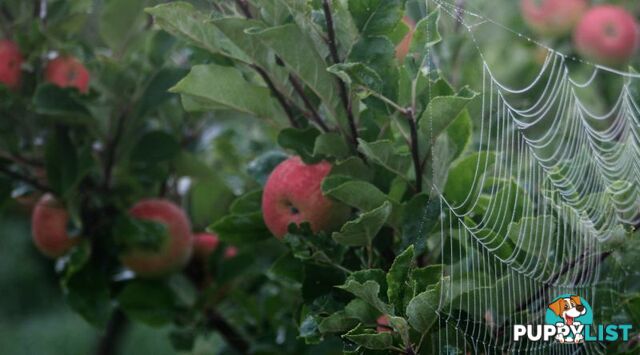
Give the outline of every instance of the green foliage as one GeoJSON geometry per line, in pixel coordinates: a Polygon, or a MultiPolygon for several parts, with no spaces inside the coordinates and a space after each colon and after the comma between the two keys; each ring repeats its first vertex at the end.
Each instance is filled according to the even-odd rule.
{"type": "MultiPolygon", "coordinates": [[[[272,354],[334,354],[431,353],[433,338],[450,326],[438,318],[441,311],[460,313],[481,326],[506,327],[516,309],[506,304],[496,305],[494,320],[466,306],[479,297],[501,298],[506,292],[526,300],[531,290],[510,291],[511,276],[474,273],[466,281],[445,276],[470,267],[486,247],[503,260],[517,254],[513,266],[559,252],[548,237],[533,238],[523,226],[546,226],[562,242],[561,221],[552,209],[539,216],[524,215],[524,206],[554,201],[533,201],[514,177],[494,175],[492,167],[502,156],[472,143],[479,130],[477,119],[482,75],[465,68],[467,45],[438,9],[415,0],[366,0],[332,1],[280,0],[162,2],[149,0],[51,1],[47,19],[34,18],[32,4],[9,0],[6,9],[17,14],[7,27],[25,53],[24,84],[15,92],[0,88],[0,204],[18,210],[11,197],[28,196],[35,191],[55,193],[71,215],[70,229],[82,242],[59,260],[55,275],[71,308],[98,329],[104,328],[117,309],[133,322],[170,330],[168,337],[177,351],[272,354]],[[271,236],[261,211],[263,186],[274,168],[292,154],[309,163],[328,161],[333,168],[321,185],[323,195],[351,207],[350,219],[338,228],[313,233],[308,223],[292,224],[282,241],[271,236]],[[184,270],[151,280],[139,278],[121,265],[119,255],[132,248],[158,251],[172,236],[164,225],[132,219],[126,212],[137,200],[152,197],[169,199],[185,209],[195,232],[214,232],[221,242],[211,254],[194,256],[184,270]],[[91,71],[91,91],[87,94],[46,83],[42,75],[45,59],[54,52],[76,55],[91,71]],[[450,230],[449,205],[440,200],[440,192],[469,227],[483,229],[472,236],[465,230],[450,230]],[[395,47],[410,30],[413,34],[408,55],[400,62],[395,47]],[[385,332],[377,330],[379,317],[389,320],[385,332]],[[503,207],[499,213],[486,213],[497,202],[503,207]],[[415,23],[415,29],[401,21],[405,15],[415,23]],[[476,204],[467,197],[481,195],[476,204]]],[[[634,293],[623,298],[624,310],[610,316],[637,321],[640,316],[636,279],[626,280],[634,293]]],[[[619,180],[610,191],[594,192],[594,198],[610,195],[621,205],[632,195],[632,184],[619,180]]],[[[632,275],[636,249],[615,255],[621,273],[632,275]]],[[[445,353],[461,353],[460,344],[445,338],[445,353]]],[[[631,234],[622,229],[612,246],[624,245],[631,234]]],[[[563,177],[567,169],[548,171],[551,180],[563,177]]]]}

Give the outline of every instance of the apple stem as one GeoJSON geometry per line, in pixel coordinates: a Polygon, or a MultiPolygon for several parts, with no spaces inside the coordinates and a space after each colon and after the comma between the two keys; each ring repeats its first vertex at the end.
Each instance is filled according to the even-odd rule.
{"type": "MultiPolygon", "coordinates": [[[[353,112],[351,99],[350,99],[346,85],[340,78],[336,77],[338,84],[340,97],[347,114],[348,123],[349,125],[351,142],[359,157],[364,160],[364,156],[358,149],[358,133],[357,126],[353,112]]],[[[338,53],[337,44],[331,8],[330,0],[323,0],[323,10],[327,26],[328,38],[327,40],[331,56],[334,64],[340,63],[341,61],[338,53]]]]}

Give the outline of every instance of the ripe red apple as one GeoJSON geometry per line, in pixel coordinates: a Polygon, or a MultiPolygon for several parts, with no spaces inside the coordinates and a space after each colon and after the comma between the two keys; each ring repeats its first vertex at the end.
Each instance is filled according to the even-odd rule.
{"type": "Polygon", "coordinates": [[[410,49],[410,45],[415,31],[415,24],[412,19],[405,15],[402,20],[404,24],[405,24],[409,27],[409,31],[407,33],[396,47],[396,56],[397,60],[401,63],[403,62],[410,49]]]}
{"type": "Polygon", "coordinates": [[[43,254],[51,258],[55,258],[65,255],[80,239],[70,237],[67,230],[69,221],[69,214],[61,203],[57,201],[53,195],[45,193],[35,206],[31,220],[33,240],[38,250],[43,254]]]}
{"type": "Polygon", "coordinates": [[[206,260],[217,248],[220,242],[219,238],[216,234],[208,233],[198,233],[193,236],[193,256],[201,260],[206,260]]]}
{"type": "Polygon", "coordinates": [[[633,16],[624,9],[620,7],[609,5],[595,6],[588,12],[584,16],[576,28],[574,34],[574,41],[576,48],[581,55],[590,60],[607,65],[616,66],[624,64],[628,62],[636,51],[639,39],[638,34],[638,24],[633,16]]]}
{"type": "Polygon", "coordinates": [[[570,33],[574,27],[588,8],[588,0],[521,0],[521,10],[523,18],[530,28],[540,35],[552,37],[562,36],[570,33]]]}
{"type": "Polygon", "coordinates": [[[378,317],[376,321],[377,325],[376,330],[378,333],[387,332],[392,332],[392,329],[389,324],[389,317],[386,315],[382,315],[378,317]]]}
{"type": "Polygon", "coordinates": [[[23,60],[22,56],[18,47],[14,42],[7,40],[0,40],[0,84],[4,84],[10,89],[15,89],[20,85],[21,77],[21,67],[23,60]]]}
{"type": "Polygon", "coordinates": [[[331,170],[331,165],[325,161],[311,165],[307,165],[298,157],[291,157],[278,165],[273,171],[269,177],[264,188],[262,203],[263,218],[268,228],[276,237],[281,238],[287,233],[288,227],[291,223],[299,224],[303,222],[309,222],[314,232],[325,231],[330,231],[342,225],[349,215],[349,207],[323,196],[321,188],[321,183],[331,170]]]}
{"type": "Polygon", "coordinates": [[[131,249],[124,252],[121,256],[122,263],[141,277],[152,277],[161,276],[181,268],[187,263],[191,256],[193,245],[193,238],[191,232],[191,225],[184,211],[172,202],[160,199],[147,199],[139,202],[129,210],[131,216],[138,219],[156,222],[164,225],[167,229],[167,237],[158,250],[131,249]]]}
{"type": "Polygon", "coordinates": [[[87,93],[89,88],[90,74],[84,65],[74,57],[68,56],[61,56],[49,62],[46,67],[45,72],[45,80],[55,85],[63,88],[70,87],[75,87],[82,93],[87,93]]]}

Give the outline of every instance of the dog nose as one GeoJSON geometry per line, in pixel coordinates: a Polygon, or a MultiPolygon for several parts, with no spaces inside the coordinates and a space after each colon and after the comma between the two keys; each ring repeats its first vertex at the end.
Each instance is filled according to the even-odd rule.
{"type": "Polygon", "coordinates": [[[583,311],[585,307],[582,305],[576,305],[576,310],[580,312],[582,312],[583,311]]]}

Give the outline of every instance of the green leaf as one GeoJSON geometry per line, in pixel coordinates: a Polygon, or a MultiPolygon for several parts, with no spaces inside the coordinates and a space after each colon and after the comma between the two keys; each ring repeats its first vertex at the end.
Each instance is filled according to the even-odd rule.
{"type": "Polygon", "coordinates": [[[180,151],[180,144],[172,135],[162,131],[156,130],[144,134],[136,144],[131,153],[131,161],[138,163],[143,163],[152,164],[170,160],[176,157],[180,151]]]}
{"type": "Polygon", "coordinates": [[[361,37],[359,41],[354,45],[349,55],[348,62],[365,64],[378,74],[384,83],[384,88],[381,93],[391,100],[395,100],[398,95],[399,72],[395,55],[395,46],[387,37],[361,37]]]}
{"type": "Polygon", "coordinates": [[[383,204],[387,199],[386,195],[375,186],[365,181],[353,180],[338,175],[330,176],[324,179],[322,186],[323,193],[327,196],[334,198],[350,206],[358,208],[364,211],[372,210],[383,204]]]}
{"type": "Polygon", "coordinates": [[[438,316],[437,312],[439,307],[441,288],[441,283],[439,283],[434,286],[419,294],[410,301],[406,309],[406,313],[410,324],[413,328],[422,334],[426,333],[436,322],[438,320],[438,316]]]}
{"type": "Polygon", "coordinates": [[[428,287],[433,286],[439,282],[443,276],[443,264],[437,264],[435,265],[430,265],[425,267],[419,268],[414,269],[412,273],[412,278],[416,283],[416,292],[420,293],[421,292],[426,291],[428,287]]]}
{"type": "Polygon", "coordinates": [[[339,159],[348,158],[350,154],[350,150],[342,135],[338,133],[334,132],[328,132],[320,135],[316,138],[313,153],[314,156],[327,156],[337,158],[339,159]]]}
{"type": "Polygon", "coordinates": [[[213,224],[210,228],[219,235],[221,240],[230,244],[237,245],[252,244],[258,241],[270,238],[271,234],[266,227],[263,220],[261,211],[253,213],[237,215],[235,214],[224,217],[220,220],[213,224]]]}
{"type": "Polygon", "coordinates": [[[449,127],[465,109],[468,103],[476,97],[474,96],[439,96],[433,98],[429,103],[427,107],[424,111],[419,121],[419,128],[424,137],[430,141],[433,139],[433,141],[449,127]]]}
{"type": "MultiPolygon", "coordinates": [[[[234,195],[231,190],[219,176],[213,176],[205,179],[199,179],[193,180],[187,196],[188,210],[192,223],[196,228],[205,227],[222,217],[226,214],[229,204],[233,201],[234,195]]],[[[250,212],[257,212],[255,210],[250,212]]]]}
{"type": "Polygon", "coordinates": [[[288,158],[288,155],[280,151],[276,150],[271,150],[262,154],[248,164],[247,173],[252,177],[259,183],[264,186],[269,176],[275,167],[288,158]]]}
{"type": "Polygon", "coordinates": [[[355,24],[362,36],[369,36],[388,35],[394,30],[398,23],[403,17],[405,0],[351,0],[349,3],[349,10],[354,20],[355,24]]]}
{"type": "Polygon", "coordinates": [[[175,318],[175,296],[169,287],[161,281],[135,280],[129,283],[117,296],[118,303],[127,316],[133,320],[155,327],[161,326],[169,323],[175,318]]]}
{"type": "Polygon", "coordinates": [[[33,99],[34,110],[38,113],[46,115],[56,116],[55,120],[64,123],[76,124],[79,123],[85,124],[93,122],[90,117],[90,112],[80,99],[77,90],[72,88],[60,88],[51,84],[42,84],[36,90],[33,99]]]}
{"type": "Polygon", "coordinates": [[[291,250],[296,258],[305,261],[313,262],[320,265],[328,265],[341,264],[347,248],[334,242],[332,239],[323,234],[317,235],[313,234],[308,223],[303,223],[298,226],[293,225],[289,226],[289,232],[285,236],[284,240],[291,250]]]}
{"type": "Polygon", "coordinates": [[[350,177],[354,179],[359,180],[369,181],[373,176],[373,172],[371,168],[364,163],[362,159],[352,156],[344,160],[336,162],[333,166],[330,175],[341,176],[345,176],[350,177]]]}
{"type": "Polygon", "coordinates": [[[340,232],[333,233],[332,238],[337,242],[343,245],[354,247],[371,245],[373,240],[387,220],[391,212],[392,206],[387,200],[382,205],[375,209],[363,213],[356,219],[348,222],[341,228],[340,232]]]}
{"type": "Polygon", "coordinates": [[[284,62],[317,96],[321,98],[324,103],[336,122],[339,115],[336,110],[341,106],[336,89],[335,80],[331,74],[327,72],[327,65],[323,58],[317,52],[310,38],[297,26],[293,24],[289,24],[260,31],[251,32],[251,34],[256,36],[277,54],[284,62]]]}
{"type": "Polygon", "coordinates": [[[480,188],[480,177],[486,170],[490,166],[495,162],[496,158],[495,153],[483,151],[469,156],[459,161],[450,169],[448,179],[444,191],[444,195],[447,200],[455,206],[465,203],[464,208],[469,204],[464,202],[468,195],[474,196],[480,188]]]}
{"type": "Polygon", "coordinates": [[[376,309],[371,306],[366,302],[358,298],[354,299],[346,305],[344,311],[346,316],[359,320],[361,323],[370,324],[374,323],[380,314],[376,309]]]}
{"type": "Polygon", "coordinates": [[[251,62],[250,58],[224,35],[216,26],[209,22],[208,16],[194,8],[191,4],[184,2],[173,2],[145,9],[147,12],[154,17],[154,22],[164,30],[177,37],[187,42],[216,54],[220,54],[249,63],[251,62]]]}
{"type": "Polygon", "coordinates": [[[250,213],[257,212],[261,211],[262,189],[252,191],[248,192],[234,200],[229,209],[232,214],[245,214],[250,213]]]}
{"type": "Polygon", "coordinates": [[[413,246],[409,246],[404,252],[397,256],[387,274],[386,277],[388,287],[387,292],[389,302],[398,310],[404,309],[404,304],[409,300],[405,300],[406,296],[413,297],[413,289],[410,288],[410,276],[414,261],[414,250],[413,246]]]}
{"type": "Polygon", "coordinates": [[[369,90],[379,93],[383,93],[384,84],[383,80],[377,72],[365,64],[361,63],[338,63],[326,69],[331,73],[339,77],[343,81],[350,85],[356,85],[361,86],[369,90]]]}
{"type": "Polygon", "coordinates": [[[452,151],[451,160],[453,161],[459,158],[471,143],[472,139],[473,129],[472,121],[467,109],[465,109],[449,126],[447,130],[447,134],[450,145],[450,150],[452,151]]]}
{"type": "Polygon", "coordinates": [[[292,150],[298,155],[307,163],[312,163],[318,160],[314,158],[315,142],[321,132],[316,129],[317,128],[309,127],[304,129],[286,128],[280,131],[277,140],[279,145],[283,148],[292,150]]]}
{"type": "Polygon", "coordinates": [[[99,327],[103,327],[107,324],[112,308],[110,299],[109,286],[106,274],[99,269],[96,265],[89,264],[80,270],[64,277],[62,281],[62,286],[65,298],[68,304],[89,323],[99,327]]]}
{"type": "Polygon", "coordinates": [[[346,315],[345,311],[340,311],[322,319],[319,324],[318,328],[321,333],[342,333],[354,328],[359,322],[355,319],[346,315]]]}
{"type": "Polygon", "coordinates": [[[159,107],[174,95],[167,91],[176,84],[181,79],[188,74],[187,70],[180,68],[163,68],[155,74],[148,84],[137,105],[137,116],[141,117],[159,107]]]}
{"type": "Polygon", "coordinates": [[[111,0],[104,3],[104,7],[100,13],[99,25],[100,35],[107,45],[116,51],[120,51],[142,27],[144,24],[143,10],[145,4],[145,0],[111,0]]]}
{"type": "Polygon", "coordinates": [[[337,287],[351,293],[369,304],[381,313],[386,314],[393,314],[393,308],[385,303],[379,298],[380,286],[377,282],[370,280],[361,283],[350,278],[344,285],[337,287]]]}
{"type": "Polygon", "coordinates": [[[149,220],[142,220],[131,217],[127,215],[121,215],[116,218],[112,231],[113,239],[117,246],[124,251],[133,250],[142,250],[157,251],[161,249],[170,238],[167,228],[165,224],[149,220]]]}
{"type": "Polygon", "coordinates": [[[271,278],[281,282],[291,287],[301,288],[305,277],[304,272],[305,268],[303,263],[292,255],[291,253],[287,253],[276,260],[266,274],[271,278]]]}
{"type": "Polygon", "coordinates": [[[361,324],[350,331],[343,337],[365,348],[375,350],[382,350],[391,348],[393,344],[393,337],[391,333],[385,332],[377,333],[375,330],[366,328],[361,324]]]}
{"type": "Polygon", "coordinates": [[[420,20],[416,25],[410,46],[410,53],[417,53],[422,59],[426,54],[425,50],[441,41],[441,36],[438,29],[439,14],[440,14],[438,10],[432,12],[426,17],[420,20]]]}
{"type": "Polygon", "coordinates": [[[392,141],[388,140],[380,140],[375,142],[369,143],[359,138],[359,150],[372,161],[384,167],[388,170],[402,177],[407,177],[412,166],[411,156],[407,153],[401,153],[397,152],[392,141]]]}
{"type": "Polygon", "coordinates": [[[415,247],[415,252],[418,256],[425,251],[427,246],[427,238],[436,225],[438,224],[441,210],[440,202],[438,198],[430,199],[427,194],[423,193],[415,196],[408,202],[403,210],[402,227],[402,241],[401,248],[405,249],[411,245],[415,247]]]}
{"type": "Polygon", "coordinates": [[[246,81],[238,70],[232,67],[227,67],[214,64],[196,65],[187,76],[170,89],[171,92],[189,95],[204,101],[224,106],[230,109],[251,114],[261,118],[273,120],[283,120],[285,116],[280,106],[272,99],[268,88],[255,85],[246,81]]]}
{"type": "Polygon", "coordinates": [[[50,187],[59,195],[64,195],[73,188],[80,178],[79,173],[79,164],[76,146],[65,129],[56,129],[53,134],[48,140],[45,147],[45,165],[47,172],[47,177],[50,187]]]}

